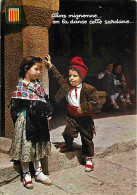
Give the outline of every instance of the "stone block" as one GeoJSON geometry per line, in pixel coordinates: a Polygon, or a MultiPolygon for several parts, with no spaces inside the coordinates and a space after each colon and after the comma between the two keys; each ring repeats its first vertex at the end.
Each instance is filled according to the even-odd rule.
{"type": "Polygon", "coordinates": [[[97,91],[98,96],[100,101],[100,105],[96,111],[94,112],[96,113],[100,112],[103,105],[106,101],[107,93],[104,91],[97,91]]]}
{"type": "Polygon", "coordinates": [[[12,140],[4,137],[0,137],[0,152],[5,153],[9,153],[12,145],[12,140]]]}

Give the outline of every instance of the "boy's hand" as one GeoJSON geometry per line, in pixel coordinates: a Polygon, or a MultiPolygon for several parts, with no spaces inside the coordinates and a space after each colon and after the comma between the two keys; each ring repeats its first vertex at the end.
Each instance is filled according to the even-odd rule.
{"type": "Polygon", "coordinates": [[[78,106],[77,111],[80,115],[81,114],[83,113],[80,106],[79,108],[78,106]]]}
{"type": "Polygon", "coordinates": [[[52,66],[51,61],[51,57],[47,54],[45,57],[45,65],[49,67],[52,66]]]}

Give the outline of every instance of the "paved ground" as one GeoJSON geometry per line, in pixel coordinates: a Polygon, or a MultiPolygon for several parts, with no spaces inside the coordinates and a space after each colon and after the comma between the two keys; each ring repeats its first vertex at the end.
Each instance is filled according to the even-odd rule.
{"type": "MultiPolygon", "coordinates": [[[[131,139],[136,139],[137,131],[136,133],[137,128],[136,125],[137,120],[135,114],[135,112],[127,112],[123,113],[119,112],[121,113],[105,113],[95,114],[95,118],[96,136],[95,135],[94,138],[95,149],[99,149],[103,150],[114,144],[119,143],[127,142],[133,140],[131,139]]],[[[57,118],[56,116],[55,120],[51,121],[51,123],[50,127],[52,131],[51,132],[51,139],[52,143],[62,142],[64,141],[62,136],[61,135],[64,129],[65,125],[65,118],[64,116],[60,116],[57,118]]],[[[73,141],[79,145],[81,145],[81,141],[80,136],[73,141]]]]}
{"type": "MultiPolygon", "coordinates": [[[[15,179],[11,182],[4,185],[0,187],[0,195],[46,195],[64,195],[68,194],[89,195],[137,195],[137,166],[136,168],[137,149],[136,122],[137,122],[135,113],[115,114],[105,114],[95,115],[95,122],[97,129],[97,134],[94,138],[95,148],[95,155],[94,160],[95,164],[95,168],[93,172],[88,173],[84,171],[84,165],[79,165],[68,168],[60,170],[50,172],[50,175],[53,180],[53,186],[45,186],[41,184],[37,183],[33,180],[34,186],[34,190],[28,190],[23,187],[19,177],[15,179]]],[[[53,120],[50,124],[51,130],[51,140],[56,147],[63,142],[61,134],[63,131],[65,123],[65,119],[64,116],[59,116],[53,120]]],[[[65,154],[64,163],[69,161],[72,162],[75,157],[71,151],[65,154]]],[[[80,136],[74,142],[74,148],[81,145],[80,136]]],[[[56,164],[52,164],[52,166],[56,166],[56,164]]],[[[3,162],[4,164],[4,157],[3,162]]]]}
{"type": "Polygon", "coordinates": [[[133,150],[120,153],[106,156],[103,158],[98,157],[94,159],[95,164],[95,168],[93,172],[88,173],[84,171],[84,166],[80,165],[79,166],[54,172],[50,175],[53,180],[53,186],[44,186],[43,184],[37,183],[33,180],[34,185],[34,189],[32,190],[25,189],[22,185],[21,181],[17,179],[10,183],[1,187],[0,192],[1,195],[36,195],[59,195],[74,194],[83,195],[81,194],[88,195],[137,195],[136,170],[135,156],[136,150],[133,150]]]}

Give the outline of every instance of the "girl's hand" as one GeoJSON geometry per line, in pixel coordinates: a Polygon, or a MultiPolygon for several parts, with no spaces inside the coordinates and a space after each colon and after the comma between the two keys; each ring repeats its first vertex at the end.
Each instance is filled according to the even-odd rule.
{"type": "Polygon", "coordinates": [[[52,117],[48,117],[47,119],[48,121],[52,119],[52,117]]]}
{"type": "Polygon", "coordinates": [[[81,114],[82,114],[82,112],[81,107],[78,107],[77,110],[78,113],[81,114]]]}
{"type": "Polygon", "coordinates": [[[52,65],[51,62],[51,57],[47,54],[45,57],[45,65],[49,67],[52,65]]]}

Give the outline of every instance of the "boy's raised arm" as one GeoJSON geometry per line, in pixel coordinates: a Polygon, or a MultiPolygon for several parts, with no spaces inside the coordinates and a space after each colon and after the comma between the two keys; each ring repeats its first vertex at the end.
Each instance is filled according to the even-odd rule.
{"type": "Polygon", "coordinates": [[[59,71],[57,69],[51,62],[51,57],[48,55],[46,55],[45,58],[45,65],[48,69],[48,70],[52,71],[53,75],[53,76],[57,81],[59,85],[62,85],[65,81],[63,75],[61,75],[59,71]]]}
{"type": "Polygon", "coordinates": [[[45,56],[45,63],[46,67],[51,68],[52,67],[51,58],[48,54],[45,56]]]}

